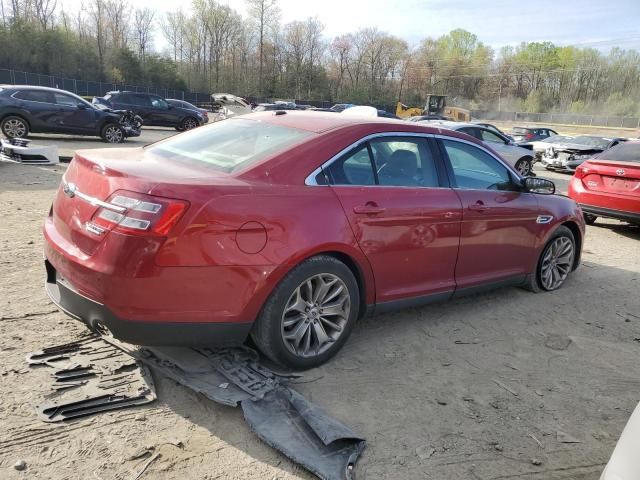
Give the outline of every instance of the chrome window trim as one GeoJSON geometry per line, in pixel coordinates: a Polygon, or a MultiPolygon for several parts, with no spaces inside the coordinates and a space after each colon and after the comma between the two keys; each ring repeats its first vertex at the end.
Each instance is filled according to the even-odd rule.
{"type": "MultiPolygon", "coordinates": [[[[350,151],[358,147],[362,144],[372,139],[390,137],[417,137],[426,139],[430,138],[434,138],[434,134],[427,133],[407,132],[382,132],[365,136],[355,142],[342,150],[323,163],[323,164],[311,172],[306,178],[304,184],[308,186],[315,186],[326,187],[331,186],[330,184],[324,185],[320,185],[315,181],[316,176],[322,172],[324,168],[328,168],[331,164],[350,151]]],[[[403,188],[445,188],[443,187],[414,187],[398,186],[372,185],[339,185],[342,187],[368,187],[403,188]]]]}

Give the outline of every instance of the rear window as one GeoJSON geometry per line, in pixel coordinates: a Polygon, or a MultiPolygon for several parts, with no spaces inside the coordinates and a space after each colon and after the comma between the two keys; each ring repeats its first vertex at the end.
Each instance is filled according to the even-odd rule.
{"type": "Polygon", "coordinates": [[[516,127],[512,129],[512,133],[517,134],[524,134],[529,133],[530,129],[524,128],[516,127]]]}
{"type": "Polygon", "coordinates": [[[597,156],[604,159],[609,160],[619,161],[640,163],[640,143],[621,143],[597,156]]]}
{"type": "Polygon", "coordinates": [[[174,161],[205,165],[229,173],[256,163],[270,155],[282,151],[311,136],[311,132],[275,125],[269,123],[244,119],[228,119],[211,125],[198,128],[176,136],[146,148],[151,153],[174,161]]]}

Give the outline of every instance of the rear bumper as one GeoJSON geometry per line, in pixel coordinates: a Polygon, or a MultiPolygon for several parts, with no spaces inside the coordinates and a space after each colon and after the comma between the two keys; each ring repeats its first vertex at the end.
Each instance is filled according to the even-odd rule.
{"type": "Polygon", "coordinates": [[[632,223],[640,224],[640,213],[621,211],[600,207],[583,204],[579,204],[583,211],[585,213],[601,217],[611,218],[626,221],[632,223]]]}
{"type": "Polygon", "coordinates": [[[229,322],[204,323],[180,322],[151,322],[133,321],[119,318],[104,305],[81,294],[67,281],[59,277],[52,264],[45,260],[47,274],[46,291],[53,303],[66,314],[84,323],[93,330],[101,331],[108,330],[115,338],[127,342],[140,345],[201,346],[217,347],[238,346],[244,342],[251,328],[252,322],[247,323],[229,322]]]}

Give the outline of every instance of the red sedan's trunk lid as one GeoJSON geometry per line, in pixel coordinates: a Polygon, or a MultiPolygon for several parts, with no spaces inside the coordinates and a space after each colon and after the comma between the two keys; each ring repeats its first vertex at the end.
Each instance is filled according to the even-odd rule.
{"type": "Polygon", "coordinates": [[[633,197],[640,197],[640,163],[613,161],[591,159],[582,166],[583,172],[582,181],[586,189],[592,191],[613,193],[633,197]]]}
{"type": "Polygon", "coordinates": [[[127,190],[145,193],[152,189],[157,182],[141,179],[140,177],[131,175],[131,162],[129,157],[132,149],[101,150],[78,152],[70,164],[64,175],[53,204],[53,221],[58,232],[67,240],[89,255],[93,254],[100,243],[108,237],[109,233],[97,234],[86,228],[100,207],[82,198],[79,194],[91,197],[104,202],[115,190],[127,190]]]}
{"type": "Polygon", "coordinates": [[[193,190],[234,181],[227,174],[206,168],[205,169],[156,157],[139,148],[119,148],[79,151],[75,156],[64,175],[53,204],[52,212],[54,224],[60,235],[90,256],[110,234],[108,230],[100,234],[92,230],[92,220],[100,207],[83,197],[89,197],[105,202],[115,191],[122,190],[144,194],[158,194],[177,199],[186,199],[193,190]],[[75,189],[77,194],[71,194],[70,189],[75,189]]]}

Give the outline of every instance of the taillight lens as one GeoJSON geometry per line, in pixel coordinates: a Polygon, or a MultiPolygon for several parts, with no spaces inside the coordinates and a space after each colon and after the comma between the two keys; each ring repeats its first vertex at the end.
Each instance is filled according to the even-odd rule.
{"type": "Polygon", "coordinates": [[[526,139],[530,139],[534,138],[534,134],[532,133],[526,133],[525,137],[526,139]]]}
{"type": "Polygon", "coordinates": [[[180,200],[166,198],[125,191],[117,191],[107,199],[107,203],[126,209],[121,213],[102,207],[97,210],[91,222],[105,229],[133,235],[143,235],[166,236],[181,217],[188,206],[188,202],[180,200]]]}
{"type": "Polygon", "coordinates": [[[581,179],[590,173],[588,167],[583,164],[577,167],[575,172],[574,175],[576,178],[581,179]]]}

